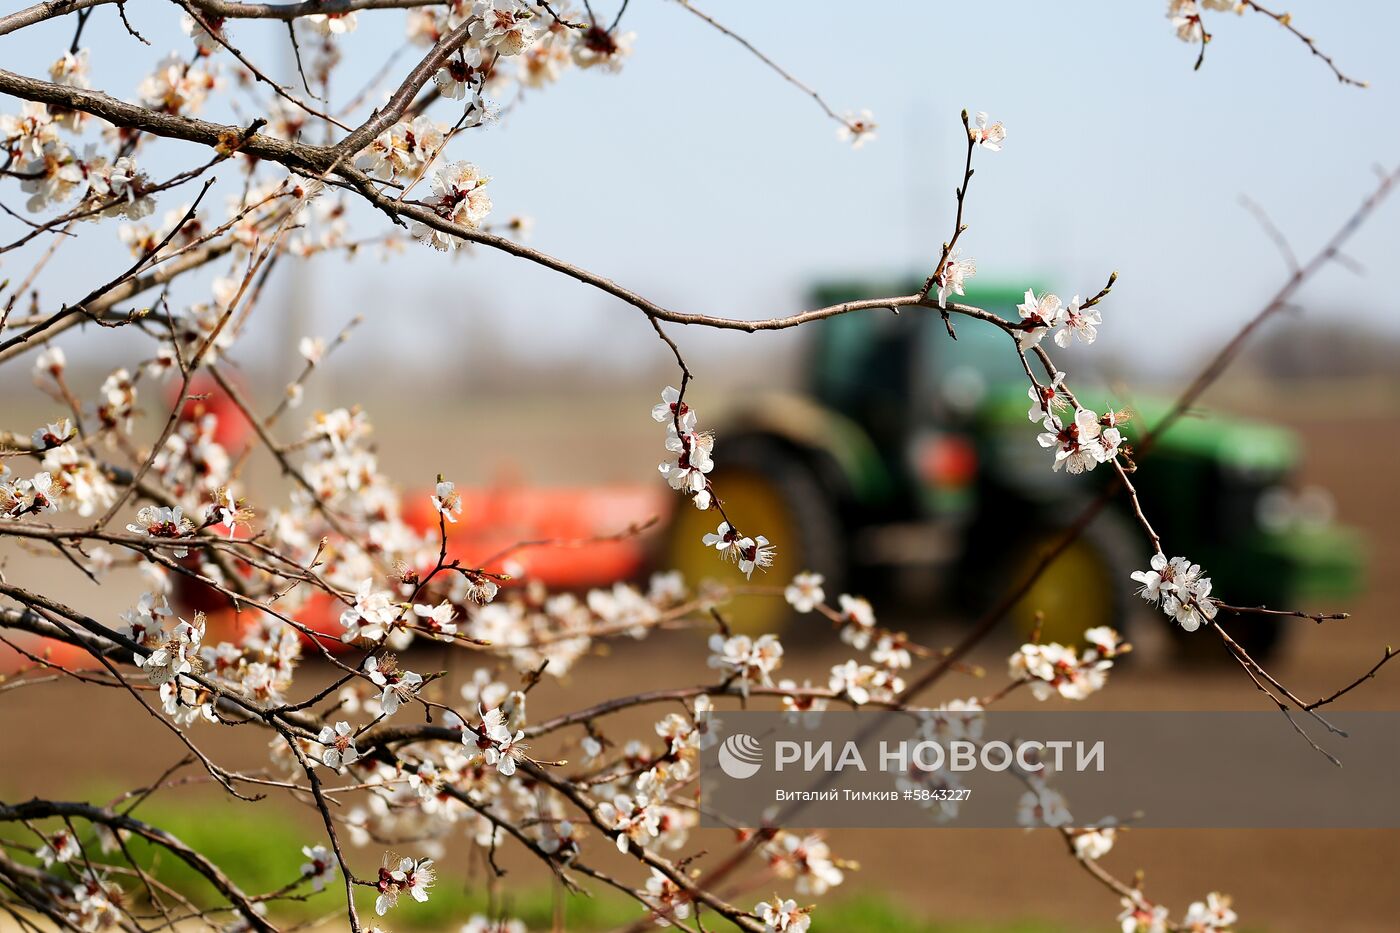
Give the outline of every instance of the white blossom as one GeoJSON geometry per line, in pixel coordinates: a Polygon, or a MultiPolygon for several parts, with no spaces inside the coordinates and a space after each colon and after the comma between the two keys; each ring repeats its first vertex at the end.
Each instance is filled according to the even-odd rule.
{"type": "Polygon", "coordinates": [[[472,14],[479,19],[471,25],[471,35],[474,42],[503,56],[518,55],[531,45],[537,36],[530,11],[514,0],[485,0],[477,3],[472,14]]]}
{"type": "Polygon", "coordinates": [[[304,17],[319,34],[328,37],[335,37],[355,31],[357,24],[357,13],[353,11],[342,13],[312,14],[304,17]]]}
{"type": "Polygon", "coordinates": [[[1062,410],[1069,404],[1063,390],[1065,373],[1057,371],[1048,384],[1031,386],[1026,392],[1032,403],[1026,415],[1031,422],[1041,422],[1062,410]]]}
{"type": "Polygon", "coordinates": [[[1140,892],[1134,891],[1132,896],[1121,897],[1121,904],[1124,908],[1117,918],[1120,923],[1122,933],[1165,933],[1168,929],[1169,912],[1166,907],[1152,904],[1144,899],[1140,892]]]}
{"type": "Polygon", "coordinates": [[[1105,426],[1105,422],[1116,423],[1116,414],[1111,412],[1102,418],[1092,410],[1081,408],[1076,410],[1074,419],[1062,423],[1055,415],[1047,415],[1043,423],[1045,431],[1036,438],[1041,446],[1055,450],[1052,468],[1057,471],[1063,466],[1071,475],[1089,471],[1099,464],[1111,462],[1118,456],[1122,441],[1121,432],[1114,426],[1105,426]]]}
{"type": "Polygon", "coordinates": [[[784,596],[789,605],[801,613],[808,613],[825,602],[825,593],[822,587],[825,578],[820,574],[803,572],[796,575],[784,591],[784,596]]]}
{"type": "Polygon", "coordinates": [[[812,920],[806,909],[799,908],[795,900],[775,897],[772,901],[762,902],[755,906],[755,914],[765,923],[764,933],[806,933],[812,920]]]}
{"type": "Polygon", "coordinates": [[[1017,306],[1023,329],[1017,334],[1018,342],[1023,350],[1037,346],[1046,333],[1063,322],[1064,312],[1060,299],[1049,292],[1037,298],[1032,289],[1027,289],[1022,303],[1017,306]]]}
{"type": "Polygon", "coordinates": [[[1017,818],[1020,825],[1030,828],[1039,827],[1059,827],[1067,825],[1072,819],[1064,798],[1059,792],[1047,787],[1038,786],[1024,792],[1019,799],[1017,818]]]}
{"type": "Polygon", "coordinates": [[[1086,860],[1096,860],[1107,854],[1113,847],[1116,836],[1116,830],[1112,827],[1104,827],[1077,831],[1073,836],[1073,843],[1076,856],[1086,860]]]}
{"type": "Polygon", "coordinates": [[[858,650],[865,650],[869,643],[874,630],[875,618],[873,607],[865,598],[842,593],[838,598],[838,603],[841,620],[840,639],[858,650]]]}
{"type": "Polygon", "coordinates": [[[969,134],[974,143],[992,151],[1000,151],[1001,145],[1005,138],[1006,132],[1004,125],[999,121],[989,124],[988,113],[979,111],[975,117],[975,125],[969,129],[969,134]]]}
{"type": "Polygon", "coordinates": [[[952,250],[936,278],[938,303],[940,308],[946,307],[946,299],[950,294],[965,295],[964,285],[967,278],[975,274],[976,270],[975,260],[968,258],[960,258],[961,249],[952,250]]]}
{"type": "Polygon", "coordinates": [[[865,143],[875,140],[877,125],[870,110],[864,109],[858,113],[848,112],[842,117],[837,133],[839,139],[850,142],[853,149],[860,149],[865,143]]]}
{"type": "Polygon", "coordinates": [[[383,641],[402,614],[401,608],[394,604],[392,594],[374,589],[373,580],[365,579],[359,584],[353,604],[340,615],[340,623],[347,630],[341,639],[346,642],[361,640],[374,643],[383,641]]]}
{"type": "Polygon", "coordinates": [[[321,891],[334,877],[336,869],[336,863],[332,854],[324,845],[304,846],[301,851],[303,855],[308,861],[302,864],[300,870],[303,876],[311,881],[315,891],[321,891]]]}
{"type": "Polygon", "coordinates": [[[741,539],[736,530],[727,522],[721,522],[715,533],[707,533],[702,536],[702,542],[705,546],[715,548],[724,558],[737,560],[739,555],[738,545],[741,539]]]}
{"type": "Polygon", "coordinates": [[[1204,38],[1204,30],[1201,19],[1201,12],[1196,0],[1169,0],[1167,15],[1180,40],[1192,43],[1201,43],[1204,38]]]}
{"type": "Polygon", "coordinates": [[[60,829],[47,837],[35,854],[46,867],[51,866],[56,862],[61,863],[67,863],[80,854],[81,850],[74,834],[66,829],[60,829]]]}
{"type": "Polygon", "coordinates": [[[328,725],[322,728],[316,739],[324,746],[320,759],[325,766],[337,771],[359,759],[359,752],[355,745],[353,729],[347,721],[338,721],[332,726],[328,725]]]}
{"type": "Polygon", "coordinates": [[[1182,928],[1190,933],[1216,933],[1230,930],[1238,920],[1237,914],[1232,908],[1232,901],[1230,897],[1216,892],[1210,892],[1205,901],[1195,901],[1190,904],[1182,923],[1182,928]]]}
{"type": "Polygon", "coordinates": [[[456,492],[454,483],[447,481],[438,481],[435,487],[435,492],[431,499],[434,508],[447,522],[455,523],[462,510],[462,505],[460,494],[456,492]]]}
{"type": "Polygon", "coordinates": [[[714,436],[709,434],[691,431],[677,433],[674,424],[669,424],[665,448],[677,454],[675,459],[664,461],[657,467],[672,488],[690,497],[699,510],[707,510],[712,500],[706,476],[715,467],[713,458],[714,436]]]}
{"type": "Polygon", "coordinates": [[[669,423],[676,419],[680,420],[682,430],[693,430],[696,422],[696,415],[689,405],[681,400],[680,391],[671,385],[662,390],[661,399],[663,400],[652,408],[651,413],[652,419],[659,423],[669,423]]]}
{"type": "Polygon", "coordinates": [[[646,903],[655,914],[655,921],[658,926],[669,927],[672,920],[684,920],[689,917],[691,908],[687,895],[683,889],[656,868],[651,868],[651,875],[646,884],[646,903]]]}
{"type": "Polygon", "coordinates": [[[1081,296],[1075,295],[1061,317],[1062,328],[1054,336],[1055,343],[1062,348],[1069,346],[1072,338],[1076,336],[1085,344],[1092,344],[1097,336],[1097,327],[1102,323],[1100,314],[1096,307],[1081,308],[1081,296]]]}
{"type": "Polygon", "coordinates": [[[773,634],[765,634],[755,640],[746,635],[727,636],[718,633],[710,637],[709,646],[711,653],[708,663],[710,667],[719,669],[737,681],[741,693],[747,696],[751,683],[756,682],[764,686],[772,686],[771,674],[780,666],[783,653],[782,645],[773,634]]]}
{"type": "Polygon", "coordinates": [[[381,689],[380,703],[384,717],[392,716],[404,702],[411,700],[423,683],[423,678],[415,672],[399,670],[396,662],[389,658],[385,660],[372,656],[365,660],[364,670],[372,682],[381,689]]]}
{"type": "Polygon", "coordinates": [[[765,569],[771,565],[776,553],[776,547],[770,543],[765,536],[760,535],[754,538],[743,537],[737,544],[739,570],[750,578],[755,568],[765,569]]]}
{"type": "MultiPolygon", "coordinates": [[[[127,525],[127,530],[134,534],[161,539],[177,539],[189,536],[194,530],[193,523],[183,515],[181,507],[177,505],[173,507],[149,506],[143,507],[137,514],[136,522],[127,525]]],[[[186,556],[187,548],[175,548],[170,551],[177,559],[186,556]]]]}

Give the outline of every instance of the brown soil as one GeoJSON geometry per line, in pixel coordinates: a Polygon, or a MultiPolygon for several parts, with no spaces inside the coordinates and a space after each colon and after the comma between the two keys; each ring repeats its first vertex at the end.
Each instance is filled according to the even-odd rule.
{"type": "MultiPolygon", "coordinates": [[[[1126,834],[1104,864],[1122,877],[1144,868],[1152,895],[1179,909],[1214,888],[1231,892],[1249,929],[1364,931],[1392,929],[1400,912],[1400,886],[1391,883],[1400,860],[1400,831],[1136,831],[1126,834]]],[[[1111,929],[1117,901],[1082,872],[1053,834],[962,830],[906,831],[833,831],[833,851],[862,865],[847,881],[846,892],[887,891],[938,921],[1040,919],[1074,928],[1111,929]]],[[[1299,621],[1286,655],[1275,666],[1275,673],[1303,696],[1318,696],[1350,680],[1378,659],[1386,644],[1400,644],[1394,608],[1400,600],[1400,537],[1394,530],[1400,511],[1400,437],[1393,412],[1341,420],[1293,417],[1309,444],[1306,478],[1334,490],[1340,519],[1363,528],[1370,540],[1371,588],[1351,605],[1352,619],[1322,627],[1299,621]]],[[[8,799],[55,795],[86,786],[130,787],[150,780],[181,753],[173,737],[127,697],[63,682],[0,693],[0,788],[8,799]]],[[[530,700],[535,718],[563,709],[565,689],[569,708],[622,692],[708,680],[699,635],[681,633],[625,645],[581,665],[562,687],[546,684],[530,700]]],[[[1238,668],[1138,664],[1115,671],[1109,688],[1093,701],[1097,708],[1258,709],[1264,701],[1238,668]]],[[[10,579],[58,585],[56,594],[89,611],[111,613],[130,593],[96,588],[47,564],[44,569],[11,549],[10,579]]],[[[1399,666],[1343,701],[1343,709],[1400,708],[1399,666]]],[[[228,762],[256,768],[265,751],[265,737],[243,728],[217,732],[228,762]]],[[[784,674],[818,677],[839,656],[834,646],[800,650],[801,638],[789,638],[792,654],[784,674]]],[[[608,721],[617,736],[647,734],[656,709],[608,721]]],[[[986,647],[976,656],[997,678],[1004,662],[1005,643],[986,647]]],[[[959,631],[951,625],[925,634],[930,643],[952,643],[959,631]]],[[[697,845],[717,854],[726,848],[725,838],[703,833],[697,845]]],[[[984,692],[965,681],[947,685],[948,696],[984,692]]],[[[519,455],[525,459],[534,441],[517,437],[519,455]]],[[[399,476],[422,465],[388,463],[399,476]]],[[[832,640],[820,631],[811,641],[828,646],[832,640]]],[[[451,459],[466,461],[471,453],[459,450],[451,459]]],[[[1207,771],[1201,792],[1210,792],[1207,771]]]]}

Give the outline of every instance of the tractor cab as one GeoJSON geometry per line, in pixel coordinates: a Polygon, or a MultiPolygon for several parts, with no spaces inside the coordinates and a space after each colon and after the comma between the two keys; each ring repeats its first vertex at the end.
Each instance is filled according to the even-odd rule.
{"type": "MultiPolygon", "coordinates": [[[[977,476],[978,455],[976,431],[979,417],[989,400],[1025,395],[1025,378],[1006,334],[983,322],[967,319],[956,322],[957,341],[950,340],[940,315],[921,308],[898,313],[877,311],[836,316],[815,327],[805,369],[809,396],[830,412],[862,425],[899,494],[897,510],[907,519],[911,503],[921,517],[956,516],[975,505],[970,488],[977,476]]],[[[1013,314],[1024,293],[1011,289],[985,289],[972,294],[965,300],[1013,314]]],[[[848,300],[856,293],[851,285],[833,285],[816,289],[813,298],[819,305],[848,300]]],[[[915,292],[920,282],[898,282],[904,289],[890,294],[915,292]]]]}

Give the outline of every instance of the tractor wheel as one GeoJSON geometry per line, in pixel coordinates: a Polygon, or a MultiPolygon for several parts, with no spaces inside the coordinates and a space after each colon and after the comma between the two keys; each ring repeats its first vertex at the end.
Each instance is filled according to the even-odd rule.
{"type": "MultiPolygon", "coordinates": [[[[1202,637],[1203,632],[1187,633],[1138,596],[1130,574],[1147,566],[1149,554],[1126,516],[1110,511],[1101,514],[1045,571],[1010,612],[1010,628],[1022,639],[1034,632],[1038,613],[1043,613],[1041,641],[1081,645],[1084,630],[1101,625],[1114,626],[1128,641],[1150,642],[1155,650],[1167,649],[1177,660],[1194,664],[1215,662],[1234,663],[1217,637],[1202,637]]],[[[968,576],[977,588],[976,610],[985,611],[1001,591],[1028,576],[1077,514],[1072,509],[1061,517],[1040,521],[1003,551],[988,543],[987,534],[968,560],[968,576]]],[[[1255,660],[1263,661],[1276,651],[1281,641],[1282,626],[1245,621],[1230,628],[1231,635],[1255,660]]]]}
{"type": "MultiPolygon", "coordinates": [[[[1107,511],[1096,518],[1073,543],[1050,564],[1009,612],[1009,627],[1019,639],[1028,639],[1039,623],[1041,641],[1080,645],[1085,630],[1099,626],[1112,626],[1131,641],[1134,622],[1143,614],[1129,575],[1146,563],[1138,559],[1142,549],[1121,516],[1107,511]]],[[[1043,518],[1017,535],[978,533],[968,554],[964,579],[974,587],[971,602],[979,613],[991,607],[1006,588],[1016,585],[1032,573],[1045,553],[1053,547],[1075,516],[1072,512],[1043,518]]]]}
{"type": "MultiPolygon", "coordinates": [[[[723,449],[711,479],[727,513],[744,535],[764,535],[777,547],[773,564],[766,572],[756,571],[749,585],[772,593],[739,594],[720,610],[735,631],[748,634],[777,633],[792,620],[794,614],[782,596],[782,590],[797,572],[814,571],[826,577],[824,587],[831,600],[844,584],[846,573],[845,545],[835,503],[809,466],[786,447],[765,439],[739,440],[723,449]]],[[[707,578],[728,585],[744,585],[744,579],[735,566],[725,564],[714,549],[702,545],[703,534],[713,533],[722,519],[717,509],[700,511],[687,504],[679,504],[670,524],[664,548],[662,568],[679,569],[692,586],[707,578]]]]}

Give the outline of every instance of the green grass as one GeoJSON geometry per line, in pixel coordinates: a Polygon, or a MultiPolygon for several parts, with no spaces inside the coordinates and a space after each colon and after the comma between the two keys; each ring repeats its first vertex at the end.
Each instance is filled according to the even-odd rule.
{"type": "MultiPolygon", "coordinates": [[[[214,800],[197,806],[149,802],[132,815],[167,831],[210,859],[247,893],[275,891],[297,877],[302,860],[300,848],[320,838],[299,821],[266,805],[253,808],[235,801],[214,800]]],[[[531,929],[553,929],[556,892],[543,884],[512,890],[507,879],[503,900],[493,906],[481,884],[463,885],[460,872],[446,871],[426,904],[404,899],[388,918],[391,929],[457,929],[474,913],[502,912],[526,922],[531,929]]],[[[813,930],[849,933],[1058,933],[1062,928],[1031,921],[996,924],[954,924],[923,918],[909,908],[881,894],[858,894],[853,890],[848,894],[834,893],[821,901],[814,915],[813,930]]],[[[609,929],[632,923],[643,915],[638,903],[611,889],[601,888],[592,896],[566,896],[563,905],[565,923],[570,930],[589,931],[609,929]]],[[[127,848],[144,871],[203,907],[220,901],[201,875],[163,849],[139,839],[131,839],[127,848]]],[[[323,893],[311,894],[309,885],[300,888],[308,897],[271,904],[270,915],[278,920],[293,922],[335,913],[344,894],[338,877],[323,893]]],[[[22,827],[0,825],[0,838],[32,846],[34,838],[22,827]]],[[[357,892],[357,904],[363,916],[373,917],[374,891],[364,887],[357,892]]],[[[39,828],[50,832],[60,827],[59,821],[44,821],[39,828]]],[[[138,889],[135,879],[124,882],[129,891],[138,889]]],[[[86,838],[88,828],[78,821],[78,832],[86,838]]],[[[104,861],[121,863],[120,851],[104,861]]],[[[721,924],[709,923],[706,928],[725,929],[721,924]]]]}

